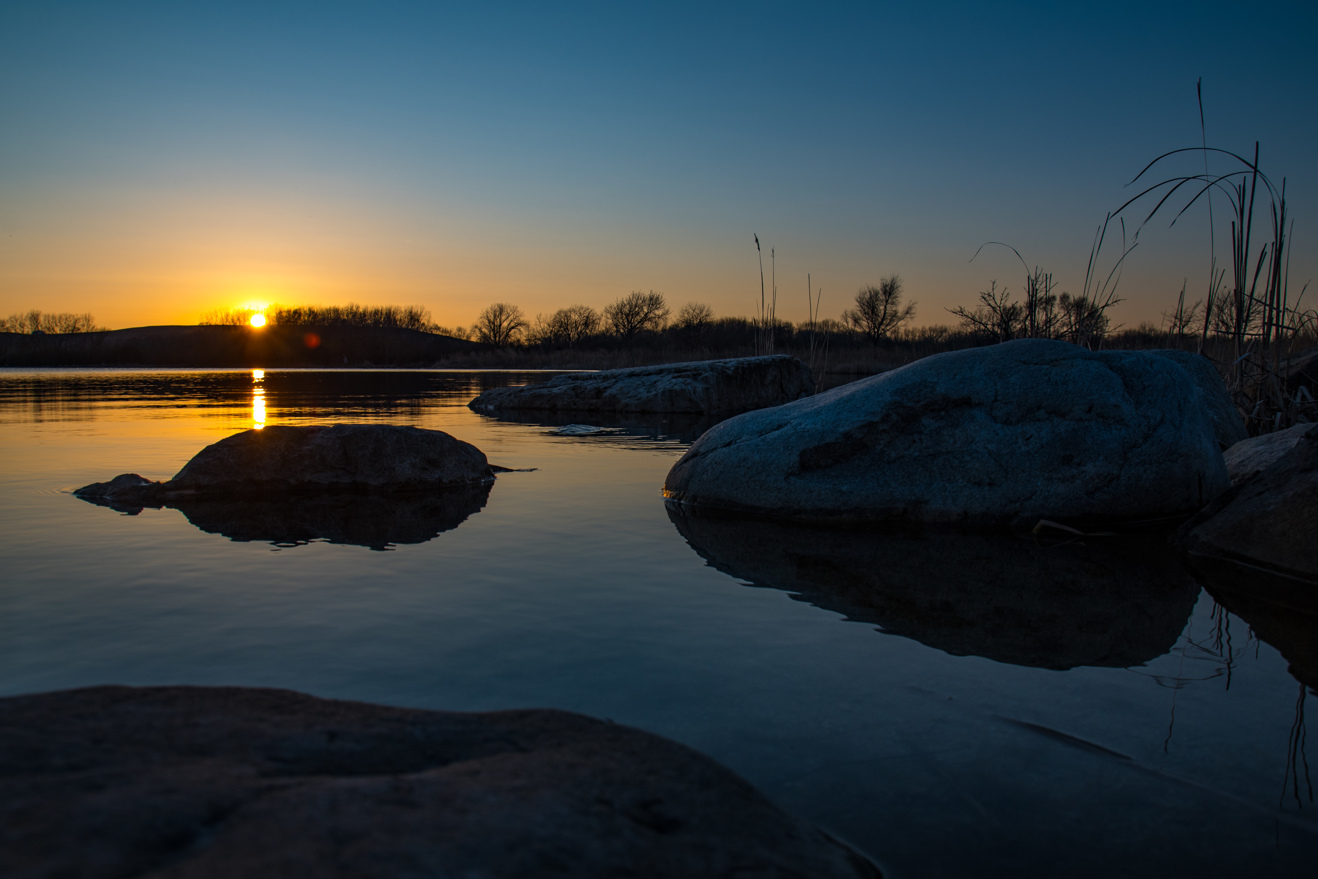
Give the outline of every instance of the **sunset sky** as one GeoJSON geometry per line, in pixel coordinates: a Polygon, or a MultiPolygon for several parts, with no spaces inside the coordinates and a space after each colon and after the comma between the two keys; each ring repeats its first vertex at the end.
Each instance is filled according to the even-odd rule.
{"type": "MultiPolygon", "coordinates": [[[[1019,291],[1024,270],[1010,251],[996,247],[969,261],[984,241],[1007,241],[1073,293],[1081,289],[1094,231],[1133,191],[1124,185],[1155,155],[1200,142],[1195,80],[1203,77],[1209,143],[1249,154],[1260,140],[1263,169],[1286,188],[1296,230],[1290,267],[1292,294],[1318,273],[1318,97],[1312,4],[1143,4],[1091,4],[1079,13],[1055,4],[617,4],[45,2],[14,0],[0,5],[0,316],[25,309],[89,312],[110,328],[195,322],[210,309],[268,303],[423,304],[439,323],[468,325],[488,302],[514,302],[530,315],[581,302],[598,308],[632,290],[660,290],[672,305],[706,302],[720,315],[752,314],[760,297],[753,233],[775,250],[781,317],[804,320],[807,271],[823,292],[823,315],[837,316],[861,286],[900,273],[920,324],[954,322],[944,308],[971,304],[992,279],[1019,291]]],[[[1171,309],[1185,277],[1195,299],[1208,283],[1208,214],[1195,208],[1169,231],[1170,214],[1147,227],[1124,269],[1116,320],[1130,326],[1171,309]]],[[[1167,173],[1203,171],[1201,156],[1167,168],[1167,173]]],[[[1148,211],[1129,214],[1132,232],[1148,211]]]]}

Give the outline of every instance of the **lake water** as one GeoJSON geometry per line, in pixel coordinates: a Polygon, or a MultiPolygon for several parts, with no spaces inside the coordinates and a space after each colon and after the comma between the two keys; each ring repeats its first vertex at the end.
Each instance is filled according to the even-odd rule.
{"type": "Polygon", "coordinates": [[[891,875],[1314,876],[1318,821],[1303,733],[1313,695],[1288,669],[1285,618],[1235,616],[1199,587],[1159,543],[1096,540],[1059,543],[925,534],[816,531],[763,522],[669,514],[659,491],[665,475],[703,425],[657,420],[594,431],[494,420],[465,408],[482,388],[535,380],[535,374],[461,372],[0,371],[0,695],[109,683],[274,686],[325,696],[452,711],[551,706],[613,719],[684,742],[734,769],[784,808],[810,819],[871,855],[891,875]],[[449,514],[407,508],[393,524],[347,510],[276,532],[295,512],[273,509],[249,517],[162,509],[127,515],[71,497],[72,488],[127,472],[165,480],[203,446],[258,423],[384,422],[439,429],[479,446],[496,465],[535,470],[500,474],[487,499],[449,514]]]}

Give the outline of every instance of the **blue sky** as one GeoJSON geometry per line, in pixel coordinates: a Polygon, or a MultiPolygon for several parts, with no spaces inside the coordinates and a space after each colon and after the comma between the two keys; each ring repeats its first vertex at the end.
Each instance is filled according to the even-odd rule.
{"type": "MultiPolygon", "coordinates": [[[[1266,17],[1245,4],[1112,5],[1075,10],[1048,5],[725,4],[599,5],[291,3],[8,3],[0,14],[0,311],[91,311],[108,326],[193,322],[210,308],[267,301],[425,304],[443,324],[468,324],[489,301],[512,301],[531,314],[581,302],[599,307],[633,289],[661,290],[673,304],[709,302],[719,314],[750,314],[759,300],[753,233],[776,252],[782,317],[804,319],[806,272],[824,291],[824,314],[837,315],[861,285],[898,272],[923,324],[952,321],[944,308],[971,303],[991,279],[1018,290],[1023,270],[1009,250],[994,249],[969,262],[983,241],[1008,241],[1072,292],[1080,289],[1095,227],[1132,192],[1123,186],[1156,154],[1200,141],[1195,81],[1203,77],[1209,143],[1245,152],[1261,141],[1263,168],[1286,187],[1295,229],[1290,278],[1296,290],[1318,270],[1314,231],[1318,77],[1313,71],[1314,14],[1298,3],[1269,6],[1266,17]]],[[[1195,298],[1208,281],[1207,215],[1194,210],[1173,229],[1155,220],[1124,267],[1118,320],[1130,326],[1170,308],[1185,277],[1195,298]]]]}

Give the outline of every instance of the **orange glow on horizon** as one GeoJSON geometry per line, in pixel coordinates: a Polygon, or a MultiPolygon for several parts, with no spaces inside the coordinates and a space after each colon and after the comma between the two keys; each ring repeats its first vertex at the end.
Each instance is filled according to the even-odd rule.
{"type": "Polygon", "coordinates": [[[266,326],[266,316],[262,313],[258,312],[251,316],[250,321],[251,326],[255,328],[260,328],[266,326]]]}

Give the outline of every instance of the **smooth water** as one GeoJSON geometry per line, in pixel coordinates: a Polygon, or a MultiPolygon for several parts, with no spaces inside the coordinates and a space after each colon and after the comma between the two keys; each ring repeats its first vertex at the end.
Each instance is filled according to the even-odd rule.
{"type": "Polygon", "coordinates": [[[1160,545],[829,531],[669,513],[659,493],[665,474],[703,425],[659,420],[592,430],[494,420],[465,408],[481,388],[535,380],[532,374],[428,371],[0,372],[0,695],[109,683],[277,686],[332,697],[447,710],[556,707],[613,719],[687,743],[742,774],[772,799],[868,852],[891,875],[1313,875],[1318,823],[1303,735],[1305,706],[1314,700],[1277,650],[1253,631],[1285,632],[1285,620],[1241,619],[1217,605],[1160,545]],[[333,541],[269,530],[289,513],[203,516],[167,508],[126,515],[73,498],[71,489],[128,471],[165,480],[203,446],[256,423],[305,423],[390,422],[444,430],[481,448],[496,465],[535,470],[500,474],[486,501],[447,519],[409,508],[386,528],[376,512],[331,511],[333,541]]]}

